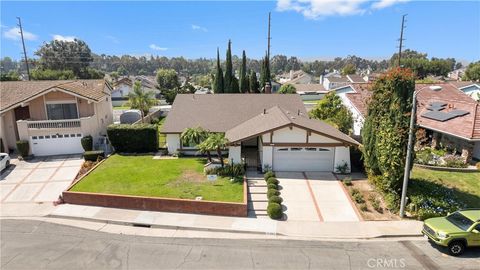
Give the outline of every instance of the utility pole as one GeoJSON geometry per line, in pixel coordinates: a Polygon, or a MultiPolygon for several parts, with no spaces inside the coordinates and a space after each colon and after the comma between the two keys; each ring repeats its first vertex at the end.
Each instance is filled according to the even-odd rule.
{"type": "Polygon", "coordinates": [[[398,65],[400,68],[401,64],[401,57],[403,42],[404,41],[403,34],[404,30],[406,27],[404,26],[405,20],[405,16],[406,18],[407,14],[404,14],[402,17],[401,29],[399,43],[398,61],[398,65]]]}
{"type": "Polygon", "coordinates": [[[18,21],[18,24],[17,24],[20,30],[21,37],[22,41],[24,57],[25,62],[28,76],[28,80],[32,79],[31,78],[29,68],[28,60],[26,50],[24,39],[22,26],[21,22],[21,18],[19,17],[17,17],[18,21]]]}

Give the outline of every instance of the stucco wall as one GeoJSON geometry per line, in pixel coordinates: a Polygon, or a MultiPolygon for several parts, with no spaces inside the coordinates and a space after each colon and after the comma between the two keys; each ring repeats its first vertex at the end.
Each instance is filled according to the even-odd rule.
{"type": "Polygon", "coordinates": [[[336,91],[337,96],[341,98],[343,105],[347,107],[347,108],[352,114],[352,116],[354,120],[353,135],[357,135],[357,136],[361,135],[361,130],[363,127],[364,121],[364,117],[350,101],[346,96],[347,93],[354,93],[355,91],[350,87],[346,87],[336,91]]]}
{"type": "Polygon", "coordinates": [[[262,157],[262,170],[267,166],[271,168],[272,168],[273,160],[273,147],[271,146],[263,146],[262,157]]]}
{"type": "Polygon", "coordinates": [[[234,163],[235,164],[241,163],[241,147],[239,146],[230,146],[229,149],[228,155],[228,159],[234,163]]]}
{"type": "Polygon", "coordinates": [[[88,101],[87,100],[78,98],[77,103],[79,113],[80,117],[86,117],[93,116],[95,112],[94,111],[94,104],[92,103],[88,103],[88,101]]]}
{"type": "Polygon", "coordinates": [[[30,119],[33,120],[46,120],[47,118],[45,105],[43,95],[39,97],[34,99],[30,101],[28,106],[29,106],[30,119]]]}
{"type": "Polygon", "coordinates": [[[57,91],[53,91],[55,92],[50,92],[44,95],[45,99],[45,101],[53,101],[70,100],[75,100],[75,96],[63,92],[57,91]]]}
{"type": "Polygon", "coordinates": [[[16,147],[16,143],[17,139],[16,130],[15,126],[16,124],[14,120],[15,119],[14,114],[14,110],[10,110],[10,111],[5,112],[1,117],[2,138],[8,149],[15,149],[16,147]]]}
{"type": "Polygon", "coordinates": [[[348,166],[348,171],[346,172],[350,173],[351,171],[350,152],[350,151],[349,147],[335,147],[334,167],[335,171],[336,170],[335,168],[340,165],[342,165],[346,162],[348,166]]]}
{"type": "Polygon", "coordinates": [[[176,152],[180,147],[180,134],[166,134],[166,142],[169,155],[170,154],[172,154],[176,152]]]}

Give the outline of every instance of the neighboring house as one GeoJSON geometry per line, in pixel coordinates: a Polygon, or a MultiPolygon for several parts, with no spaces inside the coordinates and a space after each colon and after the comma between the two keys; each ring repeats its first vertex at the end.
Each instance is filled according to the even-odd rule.
{"type": "Polygon", "coordinates": [[[106,127],[113,122],[111,96],[111,87],[105,80],[71,80],[69,81],[20,81],[4,82],[0,83],[1,97],[1,108],[0,112],[1,118],[1,138],[5,149],[15,150],[17,140],[29,140],[31,154],[39,156],[65,154],[82,153],[83,151],[80,141],[83,136],[89,135],[93,136],[96,146],[106,135],[106,127]]]}
{"type": "Polygon", "coordinates": [[[272,87],[271,89],[272,93],[277,93],[280,88],[283,85],[275,81],[271,81],[271,87],[272,87]]]}
{"type": "Polygon", "coordinates": [[[279,83],[283,84],[284,83],[297,84],[306,84],[311,83],[315,80],[314,79],[313,75],[310,74],[303,71],[304,70],[299,70],[295,71],[291,70],[289,73],[285,73],[278,76],[279,78],[279,83]]]}
{"type": "Polygon", "coordinates": [[[350,74],[352,75],[346,75],[346,78],[352,83],[366,83],[367,81],[360,75],[354,74],[350,74]]]}
{"type": "Polygon", "coordinates": [[[328,77],[324,77],[323,79],[323,83],[322,83],[325,89],[328,90],[334,89],[343,86],[347,85],[351,83],[353,83],[346,77],[337,77],[332,76],[328,77]]]}
{"type": "Polygon", "coordinates": [[[324,88],[322,84],[292,84],[295,88],[297,93],[301,96],[302,100],[317,100],[322,99],[324,95],[328,93],[328,91],[324,88]]]}
{"type": "Polygon", "coordinates": [[[417,125],[427,130],[427,135],[432,139],[431,144],[435,147],[442,146],[451,149],[456,149],[459,154],[469,162],[473,159],[480,160],[480,107],[479,103],[467,96],[460,90],[451,84],[440,84],[436,85],[425,86],[417,90],[417,125]]]}
{"type": "Polygon", "coordinates": [[[119,79],[113,83],[112,100],[112,106],[121,106],[128,100],[128,96],[133,90],[133,85],[135,81],[140,81],[144,90],[146,91],[150,91],[154,92],[156,97],[161,93],[156,87],[156,83],[153,77],[141,76],[135,77],[124,77],[119,79]]]}
{"type": "Polygon", "coordinates": [[[360,83],[362,84],[351,84],[340,87],[332,90],[341,98],[342,102],[352,114],[354,122],[353,129],[353,135],[357,136],[361,136],[361,132],[367,111],[367,107],[368,101],[371,96],[371,92],[369,90],[370,84],[360,83]]]}
{"type": "Polygon", "coordinates": [[[181,94],[176,97],[161,132],[166,134],[168,153],[182,152],[186,154],[198,154],[194,146],[184,146],[180,139],[180,135],[186,128],[201,127],[212,132],[223,132],[230,143],[228,150],[229,160],[234,163],[244,162],[250,167],[262,168],[269,167],[276,171],[334,171],[337,166],[345,164],[350,168],[350,157],[349,146],[358,145],[356,141],[329,125],[321,121],[308,118],[304,105],[299,95],[280,94],[248,95],[225,94],[217,95],[203,95],[181,94]]]}
{"type": "Polygon", "coordinates": [[[451,79],[460,81],[465,73],[466,69],[467,68],[459,68],[461,69],[456,69],[450,72],[449,72],[447,76],[451,79]]]}
{"type": "Polygon", "coordinates": [[[468,81],[457,81],[453,82],[449,82],[451,84],[461,91],[468,95],[472,98],[477,101],[480,101],[480,83],[476,82],[468,81]]]}

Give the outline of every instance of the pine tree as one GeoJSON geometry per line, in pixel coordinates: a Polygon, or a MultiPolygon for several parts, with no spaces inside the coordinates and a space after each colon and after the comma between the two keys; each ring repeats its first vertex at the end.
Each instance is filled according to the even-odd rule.
{"type": "Polygon", "coordinates": [[[224,93],[224,83],[223,72],[220,63],[219,50],[217,47],[217,65],[216,69],[217,69],[215,77],[214,86],[214,93],[224,93]]]}
{"type": "Polygon", "coordinates": [[[250,79],[249,88],[250,86],[250,93],[260,93],[259,88],[259,83],[257,79],[257,77],[255,71],[252,70],[251,72],[250,79]]]}
{"type": "Polygon", "coordinates": [[[248,83],[246,63],[246,56],[245,51],[243,51],[242,58],[242,65],[240,69],[240,77],[239,82],[240,92],[245,93],[249,92],[248,83]]]}
{"type": "Polygon", "coordinates": [[[226,67],[224,79],[224,87],[225,93],[231,93],[233,92],[232,87],[232,83],[234,75],[233,72],[233,68],[231,50],[231,42],[229,39],[226,55],[226,67]]]}
{"type": "Polygon", "coordinates": [[[260,77],[260,88],[264,88],[266,83],[271,81],[270,67],[269,62],[268,56],[267,53],[262,61],[260,77]]]}

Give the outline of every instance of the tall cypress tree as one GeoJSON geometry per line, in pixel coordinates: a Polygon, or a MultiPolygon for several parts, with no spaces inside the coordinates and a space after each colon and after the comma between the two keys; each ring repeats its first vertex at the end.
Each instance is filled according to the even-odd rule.
{"type": "Polygon", "coordinates": [[[220,64],[219,50],[217,47],[217,63],[215,79],[214,86],[214,93],[224,93],[224,84],[223,71],[220,64]]]}
{"type": "Polygon", "coordinates": [[[242,59],[242,65],[240,69],[240,77],[239,82],[240,92],[245,93],[249,92],[248,83],[246,62],[246,55],[245,50],[243,50],[242,59]]]}
{"type": "Polygon", "coordinates": [[[226,54],[226,67],[224,79],[224,92],[227,93],[232,93],[233,91],[232,86],[233,76],[233,68],[231,50],[231,42],[229,39],[228,44],[228,46],[226,54]]]}
{"type": "Polygon", "coordinates": [[[249,85],[250,89],[250,93],[260,93],[259,88],[259,83],[257,79],[256,72],[252,70],[251,72],[249,85]]]}
{"type": "Polygon", "coordinates": [[[268,81],[270,84],[271,80],[270,67],[269,62],[268,55],[266,54],[262,62],[260,76],[260,88],[264,88],[265,85],[268,81]]]}

